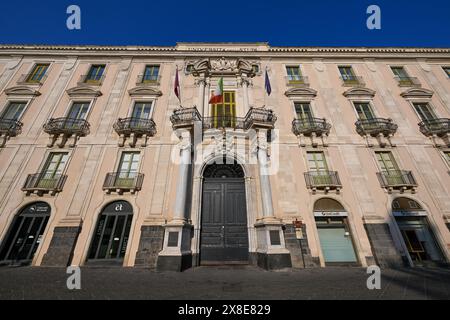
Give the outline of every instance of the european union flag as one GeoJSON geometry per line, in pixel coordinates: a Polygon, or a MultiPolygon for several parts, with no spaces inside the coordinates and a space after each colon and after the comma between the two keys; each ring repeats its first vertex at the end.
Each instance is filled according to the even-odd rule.
{"type": "Polygon", "coordinates": [[[270,95],[272,90],[271,87],[269,78],[267,70],[266,69],[265,76],[265,89],[268,95],[270,95]]]}

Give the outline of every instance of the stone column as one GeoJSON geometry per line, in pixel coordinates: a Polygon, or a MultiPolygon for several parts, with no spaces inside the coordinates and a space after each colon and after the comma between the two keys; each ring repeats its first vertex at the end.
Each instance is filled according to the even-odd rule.
{"type": "Polygon", "coordinates": [[[205,96],[205,90],[207,83],[204,75],[201,75],[199,79],[198,78],[197,83],[199,87],[198,93],[199,101],[198,110],[201,116],[204,116],[205,96]]]}
{"type": "Polygon", "coordinates": [[[274,213],[271,190],[268,151],[267,134],[267,130],[258,130],[257,136],[258,150],[258,163],[259,167],[262,208],[262,216],[255,225],[258,240],[257,255],[256,259],[258,266],[267,269],[277,269],[288,268],[292,266],[290,252],[286,249],[283,228],[283,224],[281,220],[275,217],[274,213]]]}
{"type": "Polygon", "coordinates": [[[242,76],[241,74],[241,85],[243,89],[244,101],[244,112],[246,115],[250,107],[248,92],[248,86],[250,85],[250,81],[247,75],[243,74],[242,76]]]}
{"type": "Polygon", "coordinates": [[[191,167],[191,132],[184,130],[179,133],[180,142],[179,146],[180,150],[180,159],[176,195],[176,200],[172,220],[165,225],[165,229],[163,245],[163,250],[159,253],[157,263],[157,269],[163,271],[167,270],[172,271],[181,271],[192,266],[191,237],[192,227],[185,216],[186,210],[186,203],[189,180],[189,171],[191,167]]]}

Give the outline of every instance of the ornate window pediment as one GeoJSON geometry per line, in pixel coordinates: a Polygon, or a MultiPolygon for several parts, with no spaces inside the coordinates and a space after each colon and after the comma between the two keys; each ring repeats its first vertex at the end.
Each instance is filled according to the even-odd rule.
{"type": "Polygon", "coordinates": [[[354,87],[355,88],[351,88],[344,92],[343,95],[347,98],[362,98],[360,97],[368,98],[372,98],[375,96],[376,92],[376,91],[373,90],[368,88],[354,87]]]}
{"type": "Polygon", "coordinates": [[[158,97],[162,95],[162,92],[151,87],[137,87],[130,89],[128,92],[130,96],[149,96],[158,97]]]}
{"type": "Polygon", "coordinates": [[[300,97],[311,98],[311,99],[317,96],[317,91],[311,88],[303,87],[294,87],[296,88],[291,88],[286,91],[285,94],[288,97],[300,97]]]}
{"type": "Polygon", "coordinates": [[[69,96],[74,97],[90,97],[94,98],[98,97],[102,95],[101,91],[90,88],[90,87],[81,86],[79,87],[74,87],[67,90],[66,91],[69,96]]]}
{"type": "Polygon", "coordinates": [[[424,98],[431,99],[434,93],[432,90],[430,90],[422,88],[412,88],[407,90],[402,93],[401,94],[402,97],[407,99],[412,98],[424,98]]]}
{"type": "Polygon", "coordinates": [[[192,71],[193,75],[197,76],[203,73],[209,75],[227,75],[246,74],[251,77],[255,76],[255,72],[252,65],[256,64],[249,61],[245,60],[241,58],[229,58],[222,57],[220,58],[205,58],[198,60],[194,62],[190,61],[186,63],[189,65],[192,65],[192,71]]]}
{"type": "Polygon", "coordinates": [[[6,95],[11,96],[31,97],[38,96],[42,94],[38,91],[27,86],[14,86],[16,87],[12,87],[5,90],[6,95]]]}

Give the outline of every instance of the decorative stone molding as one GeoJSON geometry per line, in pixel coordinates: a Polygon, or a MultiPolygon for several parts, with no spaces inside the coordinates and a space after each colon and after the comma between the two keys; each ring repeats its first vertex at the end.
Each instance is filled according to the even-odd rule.
{"type": "Polygon", "coordinates": [[[4,91],[6,95],[11,96],[32,97],[40,96],[42,94],[37,90],[33,89],[27,86],[17,86],[6,89],[5,91],[4,91]]]}
{"type": "Polygon", "coordinates": [[[377,92],[373,90],[368,88],[360,87],[353,87],[355,88],[351,88],[345,91],[343,94],[346,98],[368,98],[373,99],[376,93],[377,92]]]}
{"type": "Polygon", "coordinates": [[[195,76],[205,75],[209,76],[220,75],[240,75],[245,74],[249,77],[254,77],[255,73],[253,70],[251,61],[245,60],[240,58],[223,57],[219,58],[205,58],[198,60],[194,62],[190,61],[186,62],[186,65],[192,65],[192,74],[195,76]]]}
{"type": "Polygon", "coordinates": [[[401,96],[406,99],[419,98],[431,99],[434,93],[432,90],[421,88],[411,88],[401,93],[401,96]]]}
{"type": "Polygon", "coordinates": [[[83,97],[96,98],[101,96],[102,92],[98,90],[95,90],[89,87],[81,86],[83,87],[74,87],[67,90],[66,89],[67,94],[71,97],[83,97]]]}
{"type": "Polygon", "coordinates": [[[162,96],[162,92],[151,87],[136,87],[129,90],[128,91],[129,95],[132,96],[148,96],[157,97],[162,96]]]}
{"type": "Polygon", "coordinates": [[[303,87],[294,87],[296,88],[291,88],[286,91],[285,94],[288,97],[301,97],[313,99],[314,98],[317,96],[317,91],[311,88],[303,87]]]}

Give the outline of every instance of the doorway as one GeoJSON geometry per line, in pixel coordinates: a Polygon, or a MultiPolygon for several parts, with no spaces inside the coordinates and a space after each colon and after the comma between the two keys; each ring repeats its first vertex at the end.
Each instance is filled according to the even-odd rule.
{"type": "Polygon", "coordinates": [[[211,164],[206,167],[204,172],[201,219],[200,260],[200,265],[235,264],[247,264],[249,260],[249,246],[247,224],[247,217],[244,173],[242,168],[238,163],[228,164],[211,164]]]}
{"type": "Polygon", "coordinates": [[[42,241],[43,234],[49,219],[51,210],[50,206],[44,202],[37,202],[32,204],[31,204],[22,209],[18,216],[16,216],[9,230],[0,252],[0,260],[3,264],[20,265],[27,265],[31,263],[39,245],[42,241]]]}

